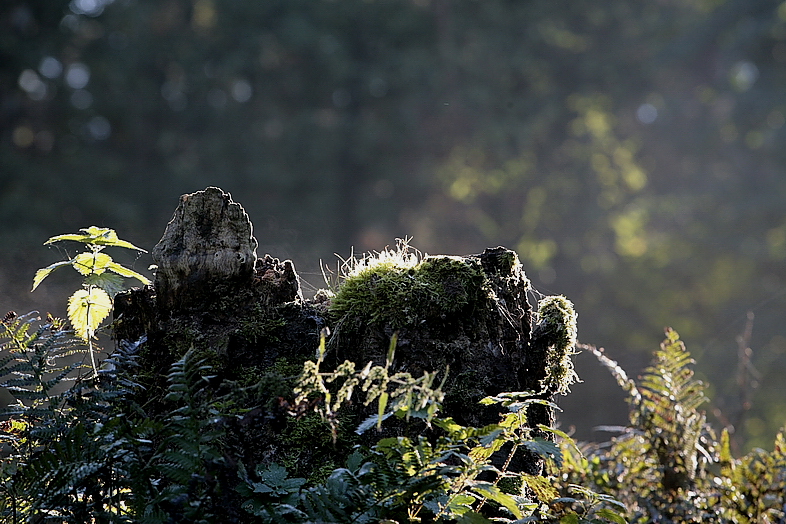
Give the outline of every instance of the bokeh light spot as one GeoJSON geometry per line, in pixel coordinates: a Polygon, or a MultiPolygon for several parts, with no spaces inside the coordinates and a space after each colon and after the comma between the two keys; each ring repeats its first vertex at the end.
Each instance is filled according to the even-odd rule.
{"type": "Polygon", "coordinates": [[[241,79],[234,82],[231,88],[231,93],[234,100],[240,103],[244,103],[250,100],[252,96],[253,92],[252,88],[249,82],[241,79]]]}
{"type": "Polygon", "coordinates": [[[69,65],[67,69],[65,78],[67,85],[73,89],[83,89],[88,85],[90,78],[90,70],[84,63],[76,62],[69,65]]]}
{"type": "Polygon", "coordinates": [[[636,117],[641,123],[646,124],[650,124],[654,123],[658,116],[658,111],[651,103],[646,103],[639,106],[636,112],[636,117]]]}
{"type": "Polygon", "coordinates": [[[20,126],[15,128],[12,135],[12,139],[14,143],[17,147],[23,148],[27,148],[34,142],[35,136],[33,131],[30,127],[26,126],[20,126]]]}
{"type": "Polygon", "coordinates": [[[111,134],[111,125],[105,117],[101,116],[95,116],[87,123],[87,129],[91,136],[96,140],[106,140],[111,134]]]}
{"type": "Polygon", "coordinates": [[[730,80],[733,87],[740,92],[746,91],[752,87],[758,78],[759,74],[759,71],[756,65],[749,61],[740,61],[733,66],[730,72],[730,80]]]}
{"type": "Polygon", "coordinates": [[[47,78],[52,79],[56,78],[62,74],[63,67],[60,61],[53,57],[47,55],[41,62],[39,66],[39,71],[43,76],[47,78]]]}
{"type": "Polygon", "coordinates": [[[20,75],[18,79],[18,84],[28,95],[33,100],[41,100],[47,96],[47,87],[36,72],[30,69],[25,69],[20,75]]]}

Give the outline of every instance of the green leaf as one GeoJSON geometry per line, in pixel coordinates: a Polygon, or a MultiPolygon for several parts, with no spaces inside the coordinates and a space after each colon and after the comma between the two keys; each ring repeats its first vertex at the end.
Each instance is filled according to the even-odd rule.
{"type": "Polygon", "coordinates": [[[511,496],[500,491],[498,487],[491,484],[487,484],[475,485],[472,490],[483,497],[491,500],[503,506],[507,509],[518,519],[522,519],[522,513],[515,499],[511,496]]]}
{"type": "Polygon", "coordinates": [[[135,278],[139,281],[144,285],[148,285],[152,282],[148,278],[138,273],[119,264],[113,262],[107,266],[109,270],[125,277],[135,278]]]}
{"type": "Polygon", "coordinates": [[[103,320],[108,316],[112,308],[112,303],[110,297],[103,289],[96,288],[78,290],[69,298],[68,305],[68,317],[77,335],[86,341],[94,335],[95,331],[103,320]]]}
{"type": "Polygon", "coordinates": [[[455,422],[453,418],[447,417],[449,418],[444,418],[436,419],[432,422],[437,426],[444,430],[450,434],[453,434],[466,429],[462,426],[455,422]]]}
{"type": "Polygon", "coordinates": [[[45,242],[45,245],[60,241],[68,240],[80,242],[91,245],[111,246],[128,248],[142,252],[146,252],[145,250],[135,246],[129,242],[119,239],[116,233],[113,229],[105,228],[100,228],[96,226],[92,226],[88,228],[80,229],[83,233],[81,234],[65,234],[52,237],[45,242]]]}
{"type": "Polygon", "coordinates": [[[495,429],[489,433],[481,437],[479,441],[482,446],[487,447],[492,446],[499,437],[505,435],[505,430],[501,428],[499,429],[495,429]]]}
{"type": "Polygon", "coordinates": [[[522,473],[521,477],[539,500],[544,503],[548,503],[559,497],[559,492],[552,484],[550,480],[544,477],[522,473]]]}
{"type": "Polygon", "coordinates": [[[59,267],[72,264],[71,260],[67,261],[63,261],[57,262],[46,267],[38,270],[35,275],[33,281],[33,286],[31,292],[35,290],[46,277],[55,269],[59,267]]]}
{"type": "Polygon", "coordinates": [[[465,514],[471,510],[471,506],[477,499],[471,495],[463,493],[459,493],[450,499],[447,510],[449,512],[456,515],[461,515],[465,514]]]}
{"type": "Polygon", "coordinates": [[[44,244],[45,245],[51,244],[60,241],[70,240],[71,241],[76,241],[86,243],[90,243],[90,235],[69,234],[64,234],[49,238],[44,244]]]}
{"type": "Polygon", "coordinates": [[[84,279],[84,283],[87,285],[97,286],[107,292],[111,298],[123,290],[123,279],[118,275],[113,273],[105,272],[103,273],[90,275],[84,279]]]}
{"type": "Polygon", "coordinates": [[[394,358],[398,337],[398,332],[394,332],[391,338],[387,355],[386,362],[386,367],[389,367],[392,363],[394,358]]]}
{"type": "Polygon", "coordinates": [[[539,424],[538,427],[541,431],[548,432],[556,435],[567,441],[571,442],[572,438],[568,434],[563,431],[556,428],[552,428],[543,424],[539,424]]]}
{"type": "Polygon", "coordinates": [[[617,513],[609,509],[603,508],[599,509],[595,512],[595,516],[596,516],[617,524],[627,524],[627,520],[617,513]]]}
{"type": "Polygon", "coordinates": [[[277,487],[284,485],[288,475],[286,468],[281,466],[276,463],[272,463],[263,471],[258,465],[257,471],[262,481],[272,486],[277,487]]]}
{"type": "Polygon", "coordinates": [[[100,274],[106,271],[109,265],[113,263],[112,259],[109,255],[102,253],[85,252],[78,255],[72,260],[74,268],[82,275],[100,274]]]}
{"type": "Polygon", "coordinates": [[[475,511],[469,511],[465,513],[458,519],[457,524],[490,524],[493,522],[475,511]]]}
{"type": "Polygon", "coordinates": [[[380,430],[384,419],[385,410],[387,406],[389,395],[387,392],[381,392],[378,403],[378,414],[377,429],[380,430]]]}
{"type": "Polygon", "coordinates": [[[560,524],[578,524],[579,522],[579,516],[575,513],[571,513],[566,515],[565,515],[560,518],[559,521],[560,524]]]}
{"type": "Polygon", "coordinates": [[[347,467],[350,471],[355,472],[360,468],[363,463],[364,458],[362,454],[356,449],[347,459],[346,463],[347,467]]]}
{"type": "Polygon", "coordinates": [[[527,449],[540,456],[547,459],[551,459],[556,463],[558,467],[562,467],[562,455],[560,450],[556,444],[540,438],[535,438],[534,440],[528,441],[522,443],[527,449]]]}

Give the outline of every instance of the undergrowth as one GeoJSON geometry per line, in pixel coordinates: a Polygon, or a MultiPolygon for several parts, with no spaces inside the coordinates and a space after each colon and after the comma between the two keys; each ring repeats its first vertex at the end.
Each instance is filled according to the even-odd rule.
{"type": "Polygon", "coordinates": [[[669,329],[663,342],[638,382],[629,378],[625,371],[601,351],[591,346],[581,347],[593,353],[609,370],[626,393],[630,411],[629,427],[609,443],[601,445],[585,445],[582,454],[566,449],[567,469],[563,479],[612,495],[625,504],[629,521],[633,523],[659,522],[666,523],[786,523],[786,440],[783,429],[776,437],[773,452],[757,449],[738,459],[732,456],[728,429],[724,429],[718,438],[701,408],[707,401],[704,384],[695,378],[692,368],[693,360],[676,332],[669,329]]]}
{"type": "Polygon", "coordinates": [[[439,416],[440,390],[428,373],[422,378],[388,375],[387,366],[356,367],[347,362],[334,371],[320,371],[320,359],[305,366],[299,381],[299,402],[330,419],[358,390],[378,406],[378,413],[359,427],[357,432],[374,431],[388,416],[409,416],[432,425],[418,437],[383,437],[369,448],[358,447],[346,463],[315,484],[293,476],[278,463],[243,464],[228,457],[224,439],[230,421],[244,415],[232,402],[237,386],[216,388],[211,367],[192,350],[172,366],[168,377],[167,414],[152,418],[134,401],[136,352],[143,340],[119,347],[95,377],[74,380],[58,393],[73,367],[57,364],[79,343],[60,321],[29,315],[5,320],[0,339],[6,357],[0,360],[1,385],[19,400],[0,410],[3,450],[0,472],[0,517],[3,522],[133,522],[157,524],[172,522],[448,522],[471,523],[508,522],[598,523],[603,522],[711,522],[726,523],[783,522],[786,485],[786,439],[779,433],[773,451],[756,450],[738,459],[731,455],[728,432],[714,433],[701,410],[705,386],[692,375],[693,360],[672,330],[637,383],[601,352],[585,345],[608,367],[627,394],[631,408],[630,427],[606,446],[576,445],[567,435],[550,427],[536,428],[555,436],[559,444],[534,436],[525,419],[528,405],[547,402],[526,393],[509,393],[483,399],[500,409],[500,422],[483,427],[468,427],[439,416]],[[533,476],[509,470],[510,458],[522,447],[543,457],[548,464],[545,476],[533,476]]]}
{"type": "MultiPolygon", "coordinates": [[[[621,522],[619,504],[608,496],[575,490],[570,499],[551,486],[563,462],[562,453],[554,443],[532,435],[525,416],[529,405],[546,402],[525,393],[513,393],[485,399],[483,403],[499,405],[501,422],[479,428],[462,426],[451,419],[438,417],[442,393],[429,372],[419,379],[400,373],[388,374],[389,365],[356,368],[349,362],[330,372],[319,370],[319,359],[306,365],[299,379],[299,402],[315,408],[327,419],[351,399],[353,388],[365,393],[367,402],[378,402],[378,413],[356,429],[360,433],[379,427],[388,416],[412,417],[431,424],[435,438],[382,437],[372,448],[357,448],[344,467],[337,468],[323,481],[313,484],[290,476],[284,467],[274,462],[246,465],[228,456],[224,437],[232,419],[239,419],[249,410],[238,409],[232,398],[243,393],[230,384],[217,389],[211,367],[193,350],[172,365],[168,378],[167,413],[153,418],[134,399],[139,386],[134,380],[137,350],[144,340],[121,346],[104,364],[96,377],[78,379],[59,394],[51,391],[68,378],[67,368],[57,368],[57,361],[77,339],[57,321],[41,322],[33,315],[5,321],[0,342],[8,356],[0,362],[1,384],[21,400],[2,409],[2,438],[6,447],[0,469],[0,518],[5,522],[134,522],[156,524],[175,522],[481,522],[556,522],[573,515],[577,522],[621,522]],[[527,476],[507,469],[511,456],[523,447],[550,462],[552,473],[547,477],[527,476]],[[491,459],[502,454],[502,462],[491,459]]],[[[557,430],[541,427],[541,431],[568,438],[557,430]]]]}
{"type": "MultiPolygon", "coordinates": [[[[137,352],[145,340],[121,344],[93,375],[82,373],[82,365],[63,363],[83,347],[85,336],[65,328],[64,320],[7,314],[0,325],[0,399],[0,521],[14,524],[47,522],[68,523],[353,523],[454,522],[462,524],[515,523],[786,523],[786,436],[778,434],[773,451],[756,450],[738,459],[731,454],[728,430],[716,435],[702,410],[705,386],[693,376],[693,359],[672,329],[637,383],[601,351],[585,345],[611,372],[626,394],[630,408],[629,428],[604,445],[576,444],[566,433],[543,425],[530,426],[526,416],[532,406],[558,409],[538,392],[505,392],[480,402],[498,408],[499,421],[482,427],[465,426],[440,415],[443,384],[435,384],[438,369],[418,377],[390,372],[397,341],[393,336],[384,366],[346,360],[331,371],[323,371],[326,333],[322,334],[316,360],[306,362],[289,399],[278,399],[293,418],[315,412],[326,421],[324,432],[334,434],[343,409],[353,401],[377,408],[355,431],[359,434],[382,430],[388,417],[410,418],[423,429],[407,436],[385,434],[367,447],[357,446],[344,465],[306,479],[294,476],[275,457],[247,464],[232,454],[229,430],[272,408],[244,403],[261,384],[239,384],[221,380],[202,351],[189,350],[169,369],[167,394],[154,412],[137,402],[137,352]],[[519,451],[537,455],[547,464],[543,475],[530,475],[512,468],[519,451]]],[[[465,264],[450,258],[420,259],[405,251],[355,266],[353,275],[368,284],[391,286],[405,302],[409,291],[429,303],[433,286],[423,284],[443,264],[465,264]]],[[[575,339],[575,316],[567,299],[557,296],[540,304],[538,329],[549,334],[549,343],[565,349],[550,365],[560,384],[575,377],[569,359],[575,339]]],[[[472,299],[460,285],[450,294],[457,307],[472,299]]],[[[344,316],[340,292],[334,298],[333,314],[344,316]]],[[[102,260],[94,256],[84,271],[93,273],[102,260]]],[[[476,277],[473,267],[464,265],[467,279],[476,277]]]]}

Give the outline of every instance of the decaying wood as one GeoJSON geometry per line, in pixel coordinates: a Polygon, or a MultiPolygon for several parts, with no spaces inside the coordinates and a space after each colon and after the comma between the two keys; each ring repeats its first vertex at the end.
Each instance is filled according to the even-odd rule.
{"type": "Polygon", "coordinates": [[[205,190],[182,196],[173,218],[167,226],[163,236],[151,253],[157,268],[155,283],[159,310],[175,314],[182,310],[192,310],[206,307],[204,300],[213,298],[218,293],[230,293],[232,287],[246,286],[253,273],[256,260],[257,242],[252,233],[253,228],[248,216],[240,204],[233,202],[230,195],[215,187],[210,187],[205,190]]]}
{"type": "MultiPolygon", "coordinates": [[[[192,347],[212,354],[217,383],[260,381],[259,392],[245,400],[251,412],[233,428],[237,457],[247,465],[275,460],[295,443],[278,436],[292,422],[276,404],[288,402],[286,391],[273,390],[282,365],[294,367],[314,357],[321,329],[328,326],[336,332],[330,342],[333,363],[348,358],[363,366],[367,361],[384,359],[392,333],[398,331],[399,346],[396,353],[395,369],[413,372],[451,370],[446,385],[447,395],[443,414],[468,424],[485,425],[497,421],[499,408],[481,408],[476,402],[485,396],[507,391],[536,390],[546,371],[541,342],[531,340],[532,309],[526,298],[530,284],[513,251],[500,247],[460,259],[482,271],[483,279],[475,283],[483,299],[449,316],[432,313],[408,325],[394,327],[383,319],[372,322],[363,317],[338,319],[330,317],[330,299],[304,300],[293,263],[266,255],[258,260],[250,220],[241,205],[217,187],[183,196],[152,256],[158,267],[154,286],[119,294],[115,303],[115,338],[132,342],[145,335],[140,365],[146,405],[153,406],[163,398],[168,367],[192,347]]],[[[338,448],[323,450],[310,444],[297,452],[303,468],[318,467],[326,455],[345,452],[338,448]]],[[[551,409],[541,407],[531,413],[531,425],[552,423],[551,409]]],[[[533,456],[525,456],[516,466],[532,474],[540,471],[541,461],[533,456]]],[[[457,281],[448,273],[442,287],[449,292],[469,284],[457,281]]]]}

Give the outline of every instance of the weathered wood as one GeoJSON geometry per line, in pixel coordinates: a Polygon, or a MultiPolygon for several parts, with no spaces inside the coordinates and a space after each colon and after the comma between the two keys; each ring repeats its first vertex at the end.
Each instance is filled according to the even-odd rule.
{"type": "MultiPolygon", "coordinates": [[[[351,409],[337,446],[316,444],[313,436],[279,406],[292,398],[292,380],[306,359],[313,359],[322,327],[332,329],[326,367],[349,359],[361,366],[370,361],[383,363],[392,334],[399,333],[394,368],[417,376],[423,371],[449,371],[443,414],[465,424],[480,425],[498,422],[499,408],[478,406],[479,399],[507,391],[531,390],[548,400],[557,389],[547,379],[554,369],[554,349],[559,343],[559,327],[538,318],[526,298],[531,286],[515,253],[503,247],[491,248],[480,254],[463,257],[430,257],[400,275],[395,294],[380,284],[379,275],[356,283],[371,301],[338,309],[335,300],[353,300],[351,296],[322,294],[318,300],[303,300],[294,264],[267,255],[257,260],[251,222],[242,207],[217,187],[183,196],[152,256],[158,268],[154,286],[119,294],[115,302],[115,338],[133,341],[146,334],[140,357],[140,381],[145,387],[142,400],[149,410],[167,412],[163,400],[169,366],[191,348],[203,352],[214,368],[216,387],[225,390],[232,383],[255,388],[238,401],[250,414],[230,426],[230,440],[237,458],[249,466],[261,462],[294,460],[301,475],[333,463],[338,467],[357,439],[352,433],[356,424],[370,413],[360,406],[351,409]]],[[[537,474],[543,465],[538,457],[524,453],[511,464],[517,470],[537,474]]],[[[540,405],[529,412],[531,426],[553,423],[553,410],[540,405]]],[[[388,433],[405,431],[404,426],[386,423],[388,433]]],[[[380,436],[372,433],[365,437],[368,445],[380,436]]]]}
{"type": "Polygon", "coordinates": [[[163,236],[151,253],[157,268],[155,283],[159,311],[174,314],[180,311],[205,309],[220,294],[230,294],[233,288],[247,286],[252,276],[256,260],[257,242],[252,233],[253,228],[248,216],[240,204],[233,202],[230,195],[215,187],[210,187],[202,191],[182,196],[172,219],[167,226],[163,236]]]}

